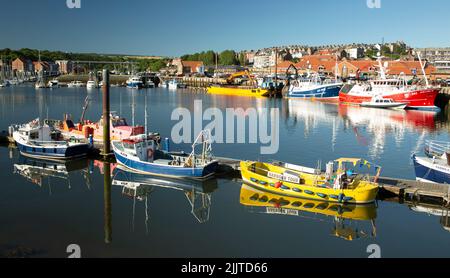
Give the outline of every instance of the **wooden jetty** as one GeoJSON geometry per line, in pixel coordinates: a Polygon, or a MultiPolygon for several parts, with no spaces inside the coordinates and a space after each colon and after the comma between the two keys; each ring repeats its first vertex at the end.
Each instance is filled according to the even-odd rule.
{"type": "Polygon", "coordinates": [[[428,183],[411,180],[398,179],[392,178],[383,177],[378,180],[381,190],[379,194],[383,196],[389,195],[393,195],[402,199],[412,199],[416,200],[420,202],[421,199],[436,199],[441,201],[445,205],[450,205],[450,185],[442,184],[428,183]]]}

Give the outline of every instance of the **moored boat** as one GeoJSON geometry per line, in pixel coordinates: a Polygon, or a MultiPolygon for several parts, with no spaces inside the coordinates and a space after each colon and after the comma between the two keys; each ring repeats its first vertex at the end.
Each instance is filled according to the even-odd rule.
{"type": "Polygon", "coordinates": [[[100,88],[99,84],[94,80],[89,80],[86,85],[87,89],[93,89],[100,88]]]}
{"type": "Polygon", "coordinates": [[[439,108],[435,105],[435,101],[440,89],[429,85],[424,69],[422,64],[422,69],[426,85],[421,85],[417,84],[413,85],[409,85],[404,75],[402,75],[390,79],[386,78],[386,66],[383,66],[381,62],[382,57],[378,57],[378,61],[380,70],[380,79],[374,80],[364,83],[344,86],[339,94],[339,101],[348,104],[355,104],[359,105],[365,102],[370,102],[374,96],[378,96],[395,101],[395,102],[407,104],[407,108],[425,110],[438,110],[439,108]]]}
{"type": "Polygon", "coordinates": [[[86,156],[89,151],[89,144],[79,142],[72,140],[64,140],[59,132],[47,125],[40,125],[39,118],[29,123],[23,125],[13,126],[10,127],[15,141],[19,149],[22,154],[38,158],[49,159],[68,159],[86,156]]]}
{"type": "Polygon", "coordinates": [[[56,79],[52,79],[54,80],[50,80],[47,85],[49,88],[58,88],[59,86],[59,81],[56,79]]]}
{"type": "Polygon", "coordinates": [[[214,160],[211,155],[210,134],[206,131],[202,131],[194,143],[192,153],[188,154],[182,152],[178,153],[159,150],[157,146],[161,143],[159,134],[153,134],[136,136],[126,139],[112,142],[112,147],[118,163],[131,170],[138,173],[145,174],[168,176],[184,178],[188,178],[205,179],[215,174],[218,166],[218,161],[214,160]],[[201,155],[195,155],[195,146],[202,145],[203,147],[201,155]]]}
{"type": "Polygon", "coordinates": [[[343,83],[336,80],[326,79],[321,77],[317,74],[313,74],[307,78],[301,78],[291,81],[288,91],[285,95],[288,98],[301,98],[310,99],[333,100],[338,100],[340,91],[343,85],[343,83]]]}
{"type": "Polygon", "coordinates": [[[364,204],[374,202],[378,192],[378,186],[376,182],[381,172],[381,167],[374,165],[362,159],[349,159],[344,158],[328,163],[326,173],[319,170],[281,162],[273,163],[246,161],[241,161],[241,172],[243,180],[250,185],[272,192],[289,196],[311,199],[321,200],[331,202],[364,204]],[[357,174],[350,169],[357,166],[373,166],[377,172],[372,181],[369,175],[357,174]]]}
{"type": "Polygon", "coordinates": [[[450,184],[450,142],[435,141],[431,140],[426,142],[425,147],[425,152],[426,156],[418,156],[415,154],[413,154],[412,158],[414,165],[415,170],[416,178],[419,181],[435,183],[450,184]]]}
{"type": "Polygon", "coordinates": [[[143,88],[144,84],[142,80],[139,76],[131,76],[126,82],[127,88],[135,89],[139,89],[143,88]]]}
{"type": "Polygon", "coordinates": [[[363,107],[371,108],[390,109],[396,109],[401,110],[406,109],[407,105],[406,103],[396,102],[393,100],[388,98],[384,98],[380,96],[375,96],[368,102],[362,102],[360,106],[363,107]]]}
{"type": "MultiPolygon", "coordinates": [[[[92,121],[81,119],[83,120],[76,124],[72,121],[71,115],[65,115],[64,120],[58,123],[56,127],[62,134],[66,138],[88,139],[91,135],[94,141],[103,141],[103,118],[102,116],[98,122],[90,122],[92,121]]],[[[111,140],[121,140],[127,138],[131,136],[135,136],[144,133],[144,126],[129,126],[125,118],[120,117],[116,112],[112,111],[110,114],[110,132],[111,140]]]]}
{"type": "Polygon", "coordinates": [[[228,95],[235,96],[258,97],[267,97],[271,95],[271,91],[266,88],[264,89],[259,87],[257,82],[250,73],[246,69],[246,71],[239,72],[231,75],[227,80],[227,85],[212,85],[207,88],[207,92],[210,94],[228,95]],[[239,84],[235,84],[235,78],[245,77],[249,79],[246,85],[239,84]]]}

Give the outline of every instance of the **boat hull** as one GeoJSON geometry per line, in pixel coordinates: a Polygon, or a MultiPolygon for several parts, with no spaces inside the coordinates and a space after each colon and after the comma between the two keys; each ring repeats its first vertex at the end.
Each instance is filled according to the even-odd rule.
{"type": "Polygon", "coordinates": [[[387,109],[396,109],[401,110],[406,108],[408,106],[405,104],[385,104],[379,105],[381,104],[366,103],[364,102],[359,106],[369,108],[387,109]]]}
{"type": "Polygon", "coordinates": [[[209,94],[228,95],[238,96],[255,97],[266,97],[270,94],[269,90],[256,88],[257,89],[250,89],[235,87],[229,87],[209,86],[207,90],[209,94]]]}
{"type": "Polygon", "coordinates": [[[443,165],[434,163],[432,158],[428,158],[416,157],[414,154],[413,159],[416,177],[417,180],[434,183],[450,184],[450,166],[443,165]]]}
{"type": "Polygon", "coordinates": [[[158,175],[174,177],[185,177],[196,178],[200,179],[205,178],[212,176],[216,172],[218,165],[217,161],[212,162],[203,167],[186,167],[166,165],[161,165],[154,163],[144,162],[135,160],[124,155],[120,152],[115,149],[113,143],[114,152],[117,162],[123,166],[129,169],[138,173],[145,174],[158,175]]]}
{"type": "Polygon", "coordinates": [[[60,146],[51,147],[35,146],[23,143],[16,141],[19,151],[24,155],[45,159],[57,159],[64,160],[76,158],[83,157],[87,155],[89,151],[89,144],[80,144],[80,145],[64,147],[60,146]]]}
{"type": "Polygon", "coordinates": [[[135,89],[139,89],[143,88],[143,83],[135,82],[128,82],[127,84],[127,88],[135,89]]]}
{"type": "Polygon", "coordinates": [[[366,184],[364,188],[352,190],[348,189],[337,190],[332,188],[314,186],[307,184],[297,184],[285,181],[282,182],[283,186],[277,188],[275,185],[281,181],[279,180],[258,174],[249,170],[250,165],[254,162],[247,162],[241,161],[241,171],[242,177],[245,183],[260,189],[277,194],[282,195],[307,199],[318,200],[337,203],[362,204],[369,204],[375,202],[378,192],[378,186],[366,184]]]}
{"type": "MultiPolygon", "coordinates": [[[[418,90],[400,93],[394,94],[382,94],[382,97],[391,99],[396,102],[403,103],[407,104],[407,108],[418,109],[438,109],[435,105],[435,100],[439,92],[439,89],[427,89],[425,90],[418,90]]],[[[366,94],[359,94],[345,93],[341,91],[339,94],[339,101],[343,103],[352,104],[361,104],[364,102],[370,102],[373,96],[369,92],[366,94]]]]}
{"type": "Polygon", "coordinates": [[[339,93],[342,87],[343,86],[337,85],[326,85],[322,86],[318,86],[317,88],[308,90],[297,90],[293,89],[288,92],[286,96],[288,98],[307,98],[314,99],[314,98],[327,100],[326,99],[332,100],[333,99],[337,100],[339,97],[339,93]]]}

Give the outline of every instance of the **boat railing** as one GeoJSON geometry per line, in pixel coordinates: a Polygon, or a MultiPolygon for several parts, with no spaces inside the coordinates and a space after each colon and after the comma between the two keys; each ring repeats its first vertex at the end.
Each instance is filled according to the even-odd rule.
{"type": "Polygon", "coordinates": [[[50,145],[63,146],[67,146],[69,143],[66,141],[51,141],[33,140],[29,140],[29,144],[30,143],[37,146],[42,145],[50,145]]]}
{"type": "Polygon", "coordinates": [[[425,144],[425,151],[429,154],[435,156],[443,156],[445,153],[450,152],[450,142],[439,141],[435,140],[427,140],[425,144]]]}

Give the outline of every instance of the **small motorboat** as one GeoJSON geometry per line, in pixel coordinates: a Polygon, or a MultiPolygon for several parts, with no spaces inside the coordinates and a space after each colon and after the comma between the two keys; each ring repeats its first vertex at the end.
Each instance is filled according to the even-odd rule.
{"type": "Polygon", "coordinates": [[[61,133],[47,125],[40,125],[39,119],[37,119],[27,124],[16,126],[11,126],[10,131],[20,151],[23,155],[46,159],[68,159],[82,157],[87,155],[90,147],[88,143],[82,143],[78,141],[74,140],[67,141],[62,139],[61,133]]]}
{"type": "Polygon", "coordinates": [[[132,76],[126,81],[127,87],[128,88],[135,89],[139,89],[143,88],[144,84],[142,80],[139,76],[132,76]]]}
{"type": "Polygon", "coordinates": [[[178,82],[174,79],[172,80],[170,80],[167,84],[168,89],[169,89],[173,90],[178,89],[178,82]]]}
{"type": "Polygon", "coordinates": [[[363,102],[359,105],[362,107],[374,108],[389,109],[395,109],[402,110],[406,108],[408,104],[400,102],[396,102],[392,99],[386,98],[381,97],[383,96],[375,96],[368,102],[363,102]]]}
{"type": "Polygon", "coordinates": [[[112,142],[113,150],[118,163],[132,171],[143,174],[160,175],[164,176],[184,178],[205,179],[214,175],[218,166],[218,161],[213,159],[211,153],[211,136],[209,131],[202,131],[197,138],[192,147],[193,151],[189,154],[182,152],[172,152],[160,150],[157,146],[159,146],[161,139],[159,135],[154,133],[147,135],[134,136],[127,139],[112,142]],[[202,154],[195,154],[195,147],[198,145],[203,145],[202,154]]]}
{"type": "Polygon", "coordinates": [[[242,177],[245,183],[270,192],[295,197],[340,203],[365,204],[372,203],[375,201],[378,191],[378,186],[377,181],[381,171],[381,167],[372,164],[362,159],[343,158],[327,163],[326,173],[319,170],[281,162],[269,163],[250,161],[242,161],[240,164],[242,177]],[[358,167],[366,166],[376,170],[376,174],[372,181],[370,175],[357,174],[351,169],[358,167]]]}
{"type": "Polygon", "coordinates": [[[93,80],[89,80],[87,83],[86,87],[88,88],[86,89],[95,89],[99,88],[99,84],[95,81],[93,80]]]}
{"type": "Polygon", "coordinates": [[[10,85],[9,81],[5,80],[6,81],[0,81],[0,88],[7,87],[11,86],[10,85]]]}
{"type": "Polygon", "coordinates": [[[54,80],[50,80],[47,85],[49,88],[58,88],[59,86],[59,81],[56,79],[52,79],[54,80]]]}

